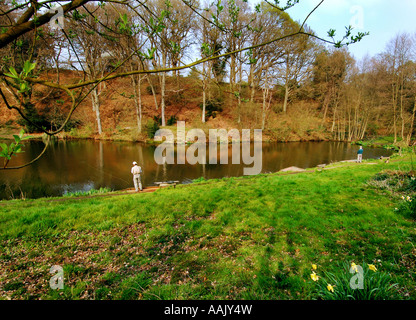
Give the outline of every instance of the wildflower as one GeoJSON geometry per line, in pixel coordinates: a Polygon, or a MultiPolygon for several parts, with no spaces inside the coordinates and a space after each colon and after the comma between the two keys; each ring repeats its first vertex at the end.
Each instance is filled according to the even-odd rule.
{"type": "Polygon", "coordinates": [[[334,292],[334,287],[331,285],[329,283],[327,287],[328,291],[333,292],[334,292]]]}
{"type": "Polygon", "coordinates": [[[319,276],[314,272],[310,275],[312,280],[314,281],[318,281],[319,280],[319,276]]]}
{"type": "Polygon", "coordinates": [[[317,265],[316,264],[312,264],[312,268],[315,270],[317,270],[317,265]]]}
{"type": "Polygon", "coordinates": [[[357,273],[358,273],[358,269],[356,264],[353,262],[351,264],[351,269],[357,273]]]}
{"type": "Polygon", "coordinates": [[[411,200],[410,196],[408,196],[407,195],[406,200],[410,202],[411,200]]]}
{"type": "Polygon", "coordinates": [[[405,197],[404,196],[400,197],[403,199],[401,200],[405,200],[405,197]]]}
{"type": "Polygon", "coordinates": [[[368,266],[370,270],[374,271],[375,273],[377,270],[377,269],[373,264],[369,264],[368,266]]]}
{"type": "Polygon", "coordinates": [[[395,211],[398,211],[400,209],[396,208],[395,207],[395,211]]]}

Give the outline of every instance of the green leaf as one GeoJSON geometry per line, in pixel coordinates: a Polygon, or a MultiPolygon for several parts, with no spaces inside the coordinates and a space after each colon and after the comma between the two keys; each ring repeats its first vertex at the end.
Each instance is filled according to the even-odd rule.
{"type": "Polygon", "coordinates": [[[8,154],[8,145],[4,143],[0,143],[0,145],[3,150],[3,151],[7,151],[8,154]]]}
{"type": "Polygon", "coordinates": [[[146,56],[147,59],[152,60],[154,56],[155,50],[156,52],[156,48],[151,48],[153,49],[148,49],[148,54],[146,56]]]}
{"type": "Polygon", "coordinates": [[[27,60],[28,61],[25,61],[23,70],[26,75],[30,74],[30,72],[34,70],[36,66],[36,63],[31,63],[31,62],[27,60]]]}
{"type": "Polygon", "coordinates": [[[14,67],[10,67],[9,70],[11,74],[10,76],[13,78],[14,78],[18,79],[19,77],[19,76],[16,71],[14,67]]]}
{"type": "Polygon", "coordinates": [[[121,14],[121,18],[125,25],[126,24],[128,23],[128,18],[127,14],[123,14],[122,16],[121,14]]]}
{"type": "Polygon", "coordinates": [[[334,36],[335,38],[336,30],[332,29],[331,29],[328,31],[328,36],[333,38],[334,36]]]}
{"type": "Polygon", "coordinates": [[[28,88],[28,87],[25,82],[23,82],[20,84],[20,88],[19,92],[25,92],[28,88]]]}
{"type": "Polygon", "coordinates": [[[1,151],[0,156],[9,160],[11,159],[10,155],[8,153],[2,152],[1,151]]]}

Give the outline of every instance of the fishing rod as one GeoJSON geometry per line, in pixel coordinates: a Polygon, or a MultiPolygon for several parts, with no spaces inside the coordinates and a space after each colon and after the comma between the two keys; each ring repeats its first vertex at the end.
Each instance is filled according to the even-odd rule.
{"type": "Polygon", "coordinates": [[[104,173],[105,174],[109,175],[118,179],[125,182],[126,184],[130,185],[130,182],[129,182],[124,179],[113,174],[107,172],[103,169],[99,169],[95,166],[89,165],[91,164],[86,163],[87,165],[88,166],[98,171],[100,171],[104,173]]]}

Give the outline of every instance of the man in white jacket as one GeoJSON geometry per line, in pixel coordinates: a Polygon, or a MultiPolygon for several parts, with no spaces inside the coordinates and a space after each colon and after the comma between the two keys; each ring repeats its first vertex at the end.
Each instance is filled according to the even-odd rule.
{"type": "Polygon", "coordinates": [[[141,177],[142,169],[141,167],[137,165],[137,162],[133,162],[133,166],[131,170],[131,172],[133,175],[133,179],[134,185],[136,192],[140,189],[140,191],[144,190],[142,188],[141,177]]]}

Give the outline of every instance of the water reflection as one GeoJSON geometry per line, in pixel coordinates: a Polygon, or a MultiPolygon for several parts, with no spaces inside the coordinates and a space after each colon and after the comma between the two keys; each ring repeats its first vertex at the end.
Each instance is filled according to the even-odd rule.
{"type": "MultiPolygon", "coordinates": [[[[51,143],[45,154],[39,161],[28,167],[18,170],[0,171],[0,199],[8,199],[19,196],[23,193],[29,198],[61,195],[67,192],[80,191],[87,191],[94,188],[106,187],[116,190],[133,187],[133,183],[130,171],[133,161],[137,161],[143,168],[142,182],[144,186],[150,186],[159,181],[176,180],[185,183],[200,177],[208,179],[243,175],[244,168],[250,168],[260,159],[263,173],[276,172],[286,167],[295,166],[303,168],[309,168],[326,163],[355,158],[359,146],[353,146],[347,143],[331,142],[279,143],[263,143],[262,150],[255,150],[252,143],[250,157],[246,159],[250,165],[244,164],[242,157],[241,146],[233,150],[232,146],[226,146],[225,153],[221,159],[221,144],[215,150],[214,146],[207,146],[206,155],[206,164],[199,164],[191,165],[184,158],[185,165],[178,164],[177,150],[174,151],[175,164],[157,164],[154,159],[155,146],[126,142],[114,142],[79,140],[60,140],[51,143]],[[242,164],[235,164],[235,159],[239,159],[242,164]]],[[[10,166],[23,164],[36,157],[43,150],[43,143],[39,141],[32,141],[26,143],[23,153],[11,161],[10,166]]],[[[375,158],[382,156],[389,156],[391,152],[383,149],[365,148],[364,159],[375,158]]]]}

